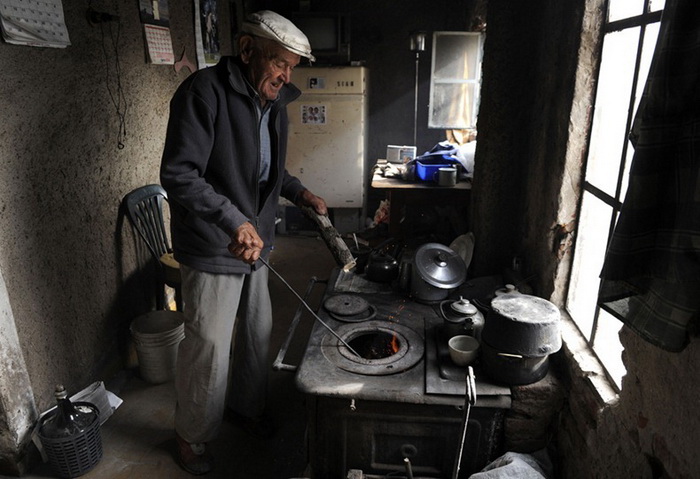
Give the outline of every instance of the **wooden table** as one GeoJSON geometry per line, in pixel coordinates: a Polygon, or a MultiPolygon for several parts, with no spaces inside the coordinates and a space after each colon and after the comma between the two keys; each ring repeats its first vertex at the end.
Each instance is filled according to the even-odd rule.
{"type": "Polygon", "coordinates": [[[425,204],[436,204],[440,202],[462,202],[466,205],[469,200],[471,189],[471,181],[460,181],[453,187],[442,187],[432,182],[410,182],[395,178],[386,178],[379,173],[375,173],[372,179],[371,188],[385,190],[390,203],[389,220],[389,234],[393,236],[402,236],[401,227],[401,220],[403,216],[403,211],[406,206],[425,204]]]}

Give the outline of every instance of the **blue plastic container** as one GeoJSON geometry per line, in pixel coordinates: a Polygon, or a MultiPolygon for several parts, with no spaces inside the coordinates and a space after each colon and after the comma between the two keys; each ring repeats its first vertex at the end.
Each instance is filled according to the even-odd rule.
{"type": "Polygon", "coordinates": [[[436,181],[436,174],[439,168],[448,167],[453,167],[455,162],[441,158],[432,159],[426,158],[427,159],[416,160],[416,166],[415,170],[417,178],[423,181],[436,181]]]}

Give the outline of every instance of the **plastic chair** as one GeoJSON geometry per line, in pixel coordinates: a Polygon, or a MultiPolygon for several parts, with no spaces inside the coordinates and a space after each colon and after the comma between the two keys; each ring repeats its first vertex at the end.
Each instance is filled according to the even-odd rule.
{"type": "Polygon", "coordinates": [[[135,189],[124,197],[123,204],[128,218],[133,228],[145,243],[158,266],[158,290],[156,296],[156,309],[165,309],[165,284],[175,290],[176,310],[182,311],[180,264],[174,258],[166,232],[163,214],[163,201],[167,201],[167,193],[159,184],[152,184],[135,189]]]}

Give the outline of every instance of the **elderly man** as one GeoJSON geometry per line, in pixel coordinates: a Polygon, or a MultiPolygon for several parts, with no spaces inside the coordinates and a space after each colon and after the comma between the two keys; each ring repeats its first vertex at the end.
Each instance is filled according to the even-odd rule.
{"type": "Polygon", "coordinates": [[[280,195],[298,205],[312,207],[318,214],[328,214],[325,201],[312,193],[286,171],[287,123],[286,106],[301,94],[290,82],[293,69],[303,57],[314,60],[307,37],[287,19],[271,11],[261,11],[248,17],[237,40],[239,56],[222,58],[218,65],[194,73],[178,88],[170,104],[170,114],[161,168],[161,183],[168,192],[171,206],[171,228],[175,257],[181,264],[186,336],[180,345],[176,378],[177,400],[175,423],[178,459],[183,468],[192,474],[204,474],[212,469],[212,457],[206,450],[206,443],[215,437],[226,410],[249,432],[259,435],[270,435],[264,416],[267,375],[268,346],[272,323],[267,269],[256,260],[269,255],[274,237],[275,216],[280,195]],[[226,398],[232,334],[236,317],[241,323],[236,325],[235,354],[242,359],[232,370],[229,403],[226,398]]]}

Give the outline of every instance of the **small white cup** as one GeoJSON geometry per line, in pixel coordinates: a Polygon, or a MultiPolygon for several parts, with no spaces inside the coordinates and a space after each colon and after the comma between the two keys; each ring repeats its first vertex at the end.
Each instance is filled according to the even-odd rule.
{"type": "Polygon", "coordinates": [[[474,337],[466,335],[457,335],[448,340],[448,344],[450,357],[456,365],[464,367],[472,363],[477,358],[479,347],[479,342],[474,337]]]}

